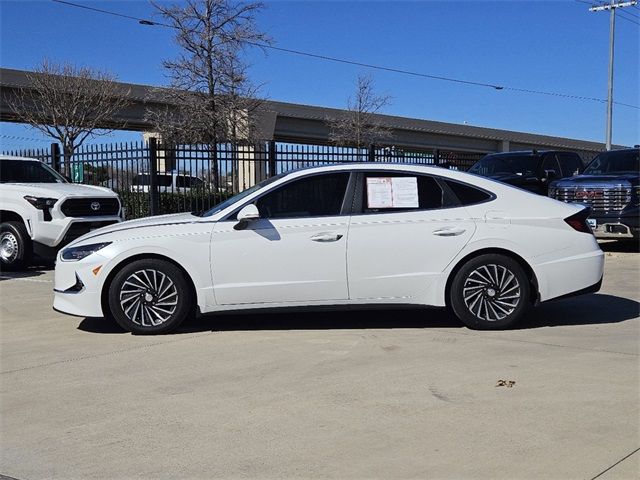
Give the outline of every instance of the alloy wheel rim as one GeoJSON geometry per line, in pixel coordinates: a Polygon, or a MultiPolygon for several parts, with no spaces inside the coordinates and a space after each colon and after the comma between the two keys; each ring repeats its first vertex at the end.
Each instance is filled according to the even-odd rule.
{"type": "Polygon", "coordinates": [[[0,258],[6,263],[10,263],[16,260],[19,254],[19,246],[18,241],[14,234],[10,232],[3,232],[0,238],[0,258]]]}
{"type": "Polygon", "coordinates": [[[154,269],[143,269],[130,274],[123,283],[120,292],[120,305],[126,317],[134,323],[144,327],[151,327],[160,325],[169,320],[177,309],[179,298],[177,288],[171,278],[162,272],[154,269]]]}
{"type": "Polygon", "coordinates": [[[490,264],[481,266],[470,273],[465,280],[463,288],[463,299],[468,310],[478,319],[492,322],[503,320],[515,311],[521,301],[521,290],[519,282],[515,274],[503,265],[490,264]]]}

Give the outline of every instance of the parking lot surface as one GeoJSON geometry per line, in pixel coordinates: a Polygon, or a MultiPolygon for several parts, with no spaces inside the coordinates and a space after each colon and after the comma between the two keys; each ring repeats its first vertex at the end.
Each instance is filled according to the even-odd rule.
{"type": "Polygon", "coordinates": [[[153,337],[130,336],[108,320],[67,317],[51,310],[53,273],[49,268],[0,276],[1,473],[18,479],[161,478],[499,478],[626,479],[640,476],[640,321],[640,254],[606,243],[605,281],[601,293],[547,303],[534,310],[518,330],[485,332],[467,330],[442,310],[389,310],[219,315],[190,320],[178,334],[153,337]],[[516,382],[511,386],[496,386],[499,380],[516,382]]]}

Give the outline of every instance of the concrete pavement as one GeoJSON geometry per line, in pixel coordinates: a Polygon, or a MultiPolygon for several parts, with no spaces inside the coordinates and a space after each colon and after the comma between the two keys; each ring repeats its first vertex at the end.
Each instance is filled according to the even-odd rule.
{"type": "Polygon", "coordinates": [[[515,479],[548,478],[638,478],[640,471],[640,406],[639,343],[640,255],[609,246],[602,293],[545,304],[533,311],[519,329],[499,332],[468,331],[441,310],[293,313],[210,316],[187,322],[179,334],[156,337],[131,336],[106,320],[70,318],[51,311],[52,272],[34,270],[23,276],[3,274],[0,283],[1,473],[18,479],[159,478],[496,478],[515,479]],[[512,388],[494,386],[499,379],[516,381],[512,388]]]}

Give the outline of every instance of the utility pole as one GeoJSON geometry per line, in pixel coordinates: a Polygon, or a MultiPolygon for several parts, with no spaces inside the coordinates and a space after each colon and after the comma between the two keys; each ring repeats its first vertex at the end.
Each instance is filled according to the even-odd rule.
{"type": "Polygon", "coordinates": [[[610,10],[610,27],[609,52],[608,88],[606,122],[606,151],[611,150],[612,140],[612,124],[613,102],[613,87],[614,65],[614,50],[615,28],[615,13],[617,8],[621,8],[633,6],[637,5],[637,0],[625,1],[619,1],[611,0],[611,3],[592,7],[588,10],[593,12],[610,10]]]}

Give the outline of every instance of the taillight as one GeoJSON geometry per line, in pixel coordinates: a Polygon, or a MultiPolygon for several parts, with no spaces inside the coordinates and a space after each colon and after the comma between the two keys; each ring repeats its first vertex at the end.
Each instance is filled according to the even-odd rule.
{"type": "Polygon", "coordinates": [[[564,219],[567,224],[571,226],[574,230],[585,233],[592,234],[592,230],[588,224],[587,219],[590,213],[590,209],[586,208],[564,219]]]}

